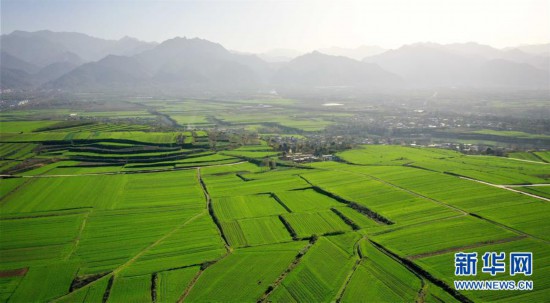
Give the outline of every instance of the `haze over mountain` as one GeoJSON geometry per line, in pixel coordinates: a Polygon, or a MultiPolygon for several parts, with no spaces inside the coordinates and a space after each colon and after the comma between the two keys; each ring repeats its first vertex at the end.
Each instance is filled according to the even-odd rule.
{"type": "Polygon", "coordinates": [[[65,74],[53,81],[45,84],[45,88],[60,89],[70,91],[126,91],[139,88],[141,86],[148,85],[149,73],[136,59],[130,57],[113,55],[109,55],[104,58],[96,62],[87,63],[65,74]]]}
{"type": "Polygon", "coordinates": [[[337,56],[327,55],[316,51],[296,58],[280,68],[275,74],[273,78],[273,83],[279,87],[300,88],[346,87],[364,88],[399,87],[402,83],[402,79],[398,76],[384,70],[375,64],[366,63],[342,56],[337,56]]]}
{"type": "Polygon", "coordinates": [[[521,45],[517,47],[516,48],[526,53],[533,54],[537,55],[550,56],[550,43],[545,43],[547,44],[527,45],[521,45]]]}
{"type": "Polygon", "coordinates": [[[56,79],[75,68],[85,63],[99,60],[108,55],[132,55],[154,47],[157,43],[150,43],[127,37],[117,40],[108,40],[89,36],[81,33],[63,32],[55,32],[45,30],[35,32],[15,31],[10,34],[0,36],[0,45],[2,52],[2,58],[0,65],[3,76],[1,80],[2,87],[27,88],[40,85],[46,82],[56,79]],[[23,81],[15,81],[15,79],[9,79],[9,75],[15,74],[23,78],[23,81]],[[13,70],[20,70],[25,72],[29,75],[24,75],[13,70]],[[17,68],[13,65],[26,65],[26,68],[17,68]],[[13,83],[9,86],[5,86],[7,82],[13,83]]]}
{"type": "Polygon", "coordinates": [[[343,56],[351,58],[357,60],[361,60],[367,57],[377,55],[382,53],[388,50],[378,46],[371,46],[363,45],[356,48],[348,48],[334,47],[318,49],[319,52],[330,55],[339,56],[343,56]]]}
{"type": "Polygon", "coordinates": [[[3,50],[11,54],[15,54],[20,58],[41,67],[60,61],[67,61],[78,64],[91,61],[96,61],[110,54],[117,55],[133,55],[153,47],[157,44],[140,41],[134,38],[126,37],[119,40],[109,40],[92,37],[82,33],[64,32],[54,32],[45,30],[35,32],[15,31],[10,34],[1,36],[0,43],[3,50]]]}
{"type": "Polygon", "coordinates": [[[0,53],[0,61],[1,67],[7,69],[24,71],[26,73],[34,73],[38,71],[39,67],[16,57],[3,50],[0,53]]]}
{"type": "Polygon", "coordinates": [[[99,61],[85,64],[61,77],[48,85],[48,87],[73,91],[82,88],[94,90],[100,90],[104,87],[110,90],[115,90],[117,86],[126,89],[144,89],[193,90],[199,89],[208,90],[251,88],[258,87],[267,80],[269,69],[268,64],[253,55],[243,55],[231,53],[220,45],[201,39],[174,38],[166,41],[151,49],[132,56],[109,56],[99,61]],[[109,77],[101,77],[107,74],[109,77]]]}
{"type": "Polygon", "coordinates": [[[387,70],[403,77],[408,86],[425,88],[442,86],[453,87],[523,88],[536,89],[550,89],[550,70],[548,66],[550,56],[527,55],[519,50],[507,51],[498,50],[490,47],[473,43],[443,45],[431,43],[416,43],[418,44],[407,45],[395,50],[391,50],[375,56],[365,58],[363,62],[375,63],[387,70]]]}
{"type": "Polygon", "coordinates": [[[330,48],[299,56],[297,51],[282,50],[256,55],[229,51],[220,44],[201,39],[173,38],[159,44],[149,43],[126,37],[119,40],[107,40],[88,36],[84,34],[46,31],[30,32],[16,31],[0,37],[1,59],[0,57],[1,89],[52,89],[77,92],[97,92],[106,91],[133,92],[140,91],[155,92],[262,91],[294,89],[308,90],[331,89],[365,90],[450,87],[496,89],[550,89],[550,53],[546,51],[549,45],[525,46],[518,48],[499,49],[475,43],[460,43],[443,45],[432,43],[417,43],[386,51],[377,47],[360,47],[356,49],[330,48]],[[340,54],[336,56],[325,53],[340,54]]]}

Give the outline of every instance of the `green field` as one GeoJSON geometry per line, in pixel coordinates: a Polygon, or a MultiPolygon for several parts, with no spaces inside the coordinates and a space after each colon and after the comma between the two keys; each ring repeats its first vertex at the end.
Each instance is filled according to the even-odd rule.
{"type": "MultiPolygon", "coordinates": [[[[141,107],[119,111],[44,109],[1,112],[0,137],[0,302],[384,302],[541,302],[550,298],[550,219],[550,160],[549,151],[520,151],[501,156],[466,155],[455,150],[427,147],[362,144],[336,153],[336,161],[294,162],[282,157],[286,144],[300,144],[313,133],[316,142],[323,140],[321,131],[337,125],[340,117],[355,117],[352,113],[292,109],[301,104],[293,99],[207,101],[197,100],[131,100],[127,103],[154,108],[165,120],[141,107]],[[534,252],[534,273],[532,277],[482,274],[477,279],[502,280],[534,280],[535,290],[502,292],[454,291],[454,253],[475,251],[534,252]],[[81,119],[67,119],[75,111],[81,119]],[[166,115],[177,125],[166,125],[166,115]]],[[[538,139],[525,133],[482,131],[475,134],[538,139]]]]}
{"type": "Polygon", "coordinates": [[[406,302],[414,301],[421,286],[421,279],[406,269],[393,259],[380,251],[367,241],[361,241],[359,249],[364,257],[360,264],[352,274],[348,286],[342,296],[342,300],[348,302],[367,302],[371,301],[382,302],[406,302]],[[369,281],[370,288],[364,286],[365,281],[369,281]]]}
{"type": "Polygon", "coordinates": [[[302,302],[326,302],[333,301],[336,297],[339,290],[346,278],[354,263],[354,252],[349,249],[357,239],[357,236],[341,235],[343,236],[321,238],[315,243],[305,255],[299,264],[283,281],[269,297],[270,300],[281,302],[289,302],[293,301],[302,302]],[[348,247],[340,247],[341,242],[348,247]],[[317,266],[322,263],[324,266],[317,266]]]}
{"type": "Polygon", "coordinates": [[[222,225],[223,230],[227,237],[230,244],[235,247],[246,246],[250,246],[280,242],[291,241],[292,239],[289,233],[277,215],[268,217],[252,218],[233,221],[223,222],[222,225]]]}
{"type": "MultiPolygon", "coordinates": [[[[482,254],[488,251],[502,251],[506,252],[521,251],[532,251],[533,255],[537,255],[538,265],[536,265],[539,271],[533,271],[533,275],[529,277],[537,287],[527,293],[520,291],[508,291],[504,292],[496,291],[470,291],[465,294],[475,301],[495,302],[493,301],[514,302],[527,299],[539,302],[545,301],[548,297],[549,291],[549,282],[546,274],[550,268],[549,258],[549,254],[546,248],[547,244],[544,244],[539,241],[528,239],[519,240],[507,243],[495,244],[491,244],[478,248],[465,249],[464,252],[478,252],[478,254],[482,254]]],[[[453,266],[445,266],[447,261],[452,259],[454,253],[450,252],[437,255],[425,257],[415,261],[422,267],[448,283],[453,277],[453,266]]],[[[492,280],[498,279],[498,275],[494,277],[487,273],[480,273],[477,279],[492,280]]],[[[527,279],[523,275],[511,277],[507,275],[507,279],[518,280],[527,279]]],[[[464,279],[472,279],[472,277],[467,277],[464,279]]]]}
{"type": "Polygon", "coordinates": [[[288,214],[283,216],[285,219],[295,231],[298,237],[308,237],[314,235],[320,235],[347,231],[352,229],[347,225],[336,214],[330,211],[323,211],[320,212],[288,214]]]}
{"type": "Polygon", "coordinates": [[[292,242],[292,243],[270,246],[261,246],[253,248],[248,248],[236,251],[205,270],[198,280],[186,299],[186,301],[193,302],[214,301],[235,302],[254,301],[261,297],[267,288],[287,267],[292,261],[300,249],[306,244],[302,242],[292,242]]]}

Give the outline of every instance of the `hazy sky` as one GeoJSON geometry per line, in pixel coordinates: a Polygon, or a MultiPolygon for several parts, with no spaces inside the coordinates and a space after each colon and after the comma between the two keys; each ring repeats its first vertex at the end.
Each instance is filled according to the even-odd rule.
{"type": "Polygon", "coordinates": [[[117,39],[126,35],[149,41],[160,41],[177,36],[199,37],[220,43],[229,49],[258,52],[274,48],[288,48],[306,51],[329,46],[354,47],[364,44],[392,48],[409,43],[427,41],[445,43],[474,41],[499,47],[550,42],[550,0],[408,0],[320,1],[227,1],[106,0],[1,0],[1,30],[4,35],[17,29],[31,31],[45,29],[56,31],[76,31],[103,38],[117,39]]]}

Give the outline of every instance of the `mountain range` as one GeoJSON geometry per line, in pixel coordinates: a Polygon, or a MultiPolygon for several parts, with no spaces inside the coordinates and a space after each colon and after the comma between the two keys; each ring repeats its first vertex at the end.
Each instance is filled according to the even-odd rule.
{"type": "Polygon", "coordinates": [[[446,44],[422,43],[406,45],[394,50],[386,50],[376,47],[362,47],[355,49],[331,48],[300,55],[288,50],[281,50],[272,54],[246,54],[227,50],[222,45],[202,39],[173,38],[159,44],[140,41],[134,38],[125,37],[119,40],[108,40],[77,33],[42,31],[33,32],[15,31],[0,37],[0,84],[2,89],[31,90],[56,90],[76,92],[198,92],[221,91],[225,92],[302,90],[334,89],[363,90],[449,87],[499,89],[550,89],[550,45],[532,45],[515,48],[499,49],[475,43],[446,44]],[[278,54],[285,60],[269,60],[278,54]]]}
{"type": "Polygon", "coordinates": [[[430,43],[416,43],[418,44],[407,45],[394,50],[390,50],[378,55],[365,58],[364,62],[377,64],[384,69],[401,76],[409,87],[423,88],[444,87],[507,88],[530,89],[550,89],[550,55],[531,55],[518,50],[500,50],[487,46],[474,43],[456,44],[443,45],[430,43]]]}

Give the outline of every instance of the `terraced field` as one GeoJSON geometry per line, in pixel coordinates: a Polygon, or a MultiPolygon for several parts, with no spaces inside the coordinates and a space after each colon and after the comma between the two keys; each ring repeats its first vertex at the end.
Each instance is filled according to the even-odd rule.
{"type": "MultiPolygon", "coordinates": [[[[122,124],[96,125],[96,132],[71,131],[85,126],[29,120],[18,133],[15,124],[7,124],[0,135],[3,176],[0,183],[0,302],[404,302],[434,302],[545,301],[550,295],[549,197],[550,167],[541,160],[547,156],[545,152],[512,155],[508,158],[469,156],[448,150],[391,146],[365,146],[339,154],[344,162],[321,162],[299,165],[276,160],[277,152],[259,138],[247,145],[234,146],[233,138],[226,139],[223,149],[210,148],[211,133],[201,130],[154,132],[143,129],[122,130],[122,124]],[[454,254],[461,251],[482,254],[487,251],[521,251],[534,253],[534,290],[501,292],[459,291],[454,290],[454,254]],[[277,166],[265,166],[263,160],[276,161],[277,166]]],[[[182,124],[206,124],[211,120],[204,108],[196,109],[197,120],[166,103],[165,112],[182,124]]],[[[311,131],[315,122],[301,115],[293,119],[275,121],[279,127],[311,131]]],[[[256,125],[263,116],[248,122],[236,114],[224,121],[246,126],[256,125]]],[[[508,273],[494,277],[484,273],[478,279],[508,279],[508,273]]],[[[330,117],[325,116],[322,123],[331,124],[330,117]]],[[[200,103],[188,101],[191,109],[200,103]]]]}

